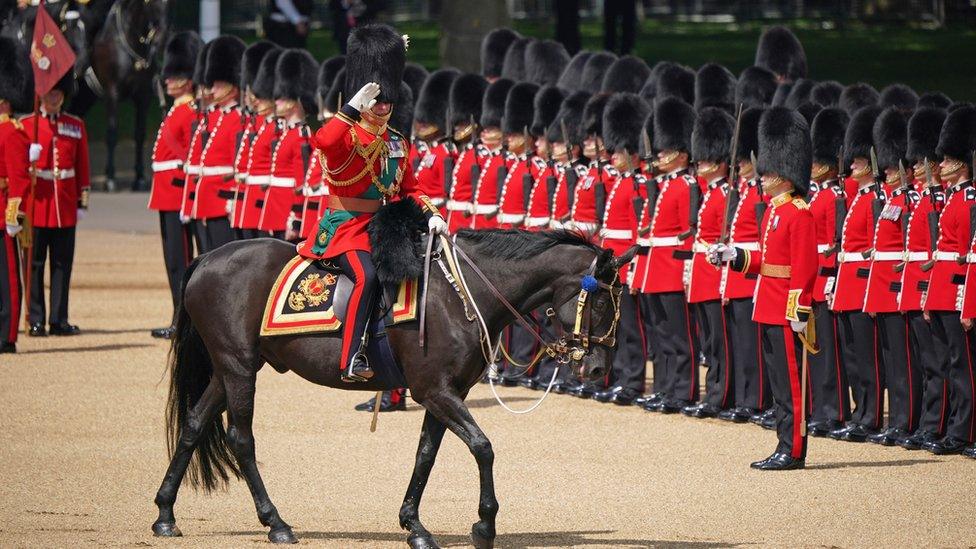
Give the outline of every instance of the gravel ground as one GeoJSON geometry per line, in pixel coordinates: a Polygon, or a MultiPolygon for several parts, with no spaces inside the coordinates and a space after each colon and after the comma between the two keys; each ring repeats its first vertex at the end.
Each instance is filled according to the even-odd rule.
{"type": "MultiPolygon", "coordinates": [[[[960,457],[938,458],[927,453],[812,439],[806,471],[762,474],[748,469],[749,461],[766,456],[775,443],[773,434],[755,427],[653,414],[556,395],[530,416],[511,416],[496,405],[485,386],[477,386],[468,399],[473,413],[495,445],[499,547],[716,547],[747,546],[834,547],[972,546],[976,541],[976,462],[960,457]]],[[[80,231],[70,318],[85,331],[79,338],[22,339],[20,354],[0,360],[0,547],[132,546],[183,547],[244,547],[267,542],[244,482],[234,482],[226,492],[207,495],[185,488],[175,508],[184,539],[153,539],[149,527],[155,518],[154,495],[166,466],[162,413],[167,386],[165,363],[168,345],[148,338],[148,330],[168,319],[168,300],[157,237],[144,232],[110,233],[93,223],[80,231]]],[[[402,547],[406,534],[398,529],[397,513],[410,473],[423,413],[413,402],[406,413],[382,415],[377,433],[368,433],[369,416],[350,409],[366,395],[318,388],[294,376],[265,371],[259,374],[255,423],[258,458],[273,501],[305,545],[335,547],[402,547]]],[[[448,433],[427,491],[421,516],[443,546],[464,546],[477,513],[477,471],[472,456],[448,433]]],[[[501,395],[522,407],[541,393],[506,388],[501,395]]],[[[103,211],[112,212],[113,201],[104,200],[103,211]]],[[[143,202],[130,196],[116,201],[143,202]]]]}

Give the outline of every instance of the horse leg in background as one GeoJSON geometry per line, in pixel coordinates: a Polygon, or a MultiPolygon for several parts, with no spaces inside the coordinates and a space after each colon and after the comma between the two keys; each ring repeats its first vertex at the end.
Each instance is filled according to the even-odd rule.
{"type": "Polygon", "coordinates": [[[154,535],[164,537],[182,536],[181,531],[177,528],[173,509],[178,491],[194,451],[201,437],[216,415],[223,410],[225,402],[223,386],[217,378],[212,379],[199,400],[191,411],[185,423],[181,425],[178,441],[169,466],[154,501],[159,510],[159,515],[152,527],[154,535]]]}
{"type": "Polygon", "coordinates": [[[408,541],[412,548],[419,549],[437,546],[431,534],[422,524],[419,518],[419,505],[444,434],[447,427],[428,410],[424,419],[413,472],[399,515],[400,527],[410,531],[408,541]]]}
{"type": "Polygon", "coordinates": [[[135,127],[134,134],[135,156],[134,168],[135,172],[131,187],[131,191],[142,191],[147,190],[146,182],[144,176],[144,145],[146,133],[147,120],[149,107],[152,96],[152,90],[150,86],[142,86],[132,94],[132,99],[135,106],[135,127]]]}
{"type": "Polygon", "coordinates": [[[273,543],[294,543],[298,542],[290,526],[281,519],[276,508],[270,500],[256,464],[254,439],[252,429],[256,375],[257,368],[248,368],[251,372],[246,375],[231,373],[226,368],[223,378],[227,399],[227,407],[229,423],[227,434],[228,443],[236,457],[240,469],[251,492],[261,524],[270,528],[268,538],[273,543]]]}
{"type": "Polygon", "coordinates": [[[112,192],[117,190],[115,178],[115,152],[118,136],[118,97],[116,89],[113,87],[106,90],[105,100],[106,118],[106,162],[105,166],[106,184],[106,190],[112,192]]]}

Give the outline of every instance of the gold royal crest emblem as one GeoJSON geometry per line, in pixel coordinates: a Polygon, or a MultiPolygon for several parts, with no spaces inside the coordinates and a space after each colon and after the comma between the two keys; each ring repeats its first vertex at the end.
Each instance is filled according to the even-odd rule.
{"type": "Polygon", "coordinates": [[[288,305],[294,311],[301,311],[308,307],[318,307],[328,299],[331,293],[331,287],[335,285],[337,278],[334,274],[327,273],[323,276],[318,273],[314,273],[307,276],[298,283],[298,291],[291,292],[288,298],[288,305]]]}

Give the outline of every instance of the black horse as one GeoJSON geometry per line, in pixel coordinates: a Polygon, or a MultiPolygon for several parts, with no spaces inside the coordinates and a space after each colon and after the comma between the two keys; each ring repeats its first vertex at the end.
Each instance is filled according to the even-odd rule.
{"type": "MultiPolygon", "coordinates": [[[[53,4],[44,4],[45,8],[59,27],[77,57],[72,71],[75,78],[79,78],[87,69],[89,61],[89,51],[87,45],[87,34],[84,14],[74,11],[68,2],[53,4]]],[[[0,34],[14,39],[24,44],[25,49],[29,50],[33,36],[34,24],[37,12],[37,6],[29,6],[22,9],[14,7],[0,15],[1,20],[0,34]]]]}
{"type": "MultiPolygon", "coordinates": [[[[172,511],[179,487],[192,460],[189,481],[209,491],[227,482],[230,473],[247,481],[262,524],[270,528],[269,539],[277,543],[298,541],[270,500],[256,466],[252,425],[256,374],[266,362],[279,372],[292,371],[311,382],[339,389],[372,391],[392,389],[375,381],[359,384],[342,383],[339,370],[340,338],[325,336],[291,336],[259,337],[261,315],[276,276],[295,253],[293,245],[270,239],[233,242],[197,259],[186,274],[171,358],[171,381],[167,417],[171,461],[155,500],[160,512],[152,528],[156,536],[181,536],[172,511]],[[229,421],[225,432],[222,414],[226,410],[229,421]]],[[[456,241],[503,297],[523,314],[547,306],[552,308],[563,360],[571,358],[577,374],[592,378],[604,376],[610,365],[621,287],[616,274],[633,256],[633,250],[620,257],[591,243],[585,236],[570,232],[462,231],[456,241]]],[[[493,547],[498,506],[493,485],[493,451],[490,443],[463,403],[469,391],[486,370],[479,323],[466,320],[465,305],[445,276],[433,267],[428,284],[426,349],[419,346],[417,324],[388,327],[388,340],[403,371],[413,399],[426,409],[413,473],[399,513],[400,526],[410,532],[408,540],[412,547],[437,547],[432,536],[419,519],[419,504],[446,428],[458,436],[474,455],[480,474],[479,521],[473,525],[471,535],[476,547],[493,547]]],[[[470,266],[461,267],[490,335],[496,334],[516,319],[470,266]]]]}

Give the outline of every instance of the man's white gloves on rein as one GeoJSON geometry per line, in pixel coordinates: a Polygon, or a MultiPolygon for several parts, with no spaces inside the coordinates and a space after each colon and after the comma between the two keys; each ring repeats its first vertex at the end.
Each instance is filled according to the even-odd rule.
{"type": "Polygon", "coordinates": [[[448,225],[444,218],[438,215],[434,215],[429,219],[428,224],[429,233],[435,235],[446,235],[448,232],[448,225]]]}

